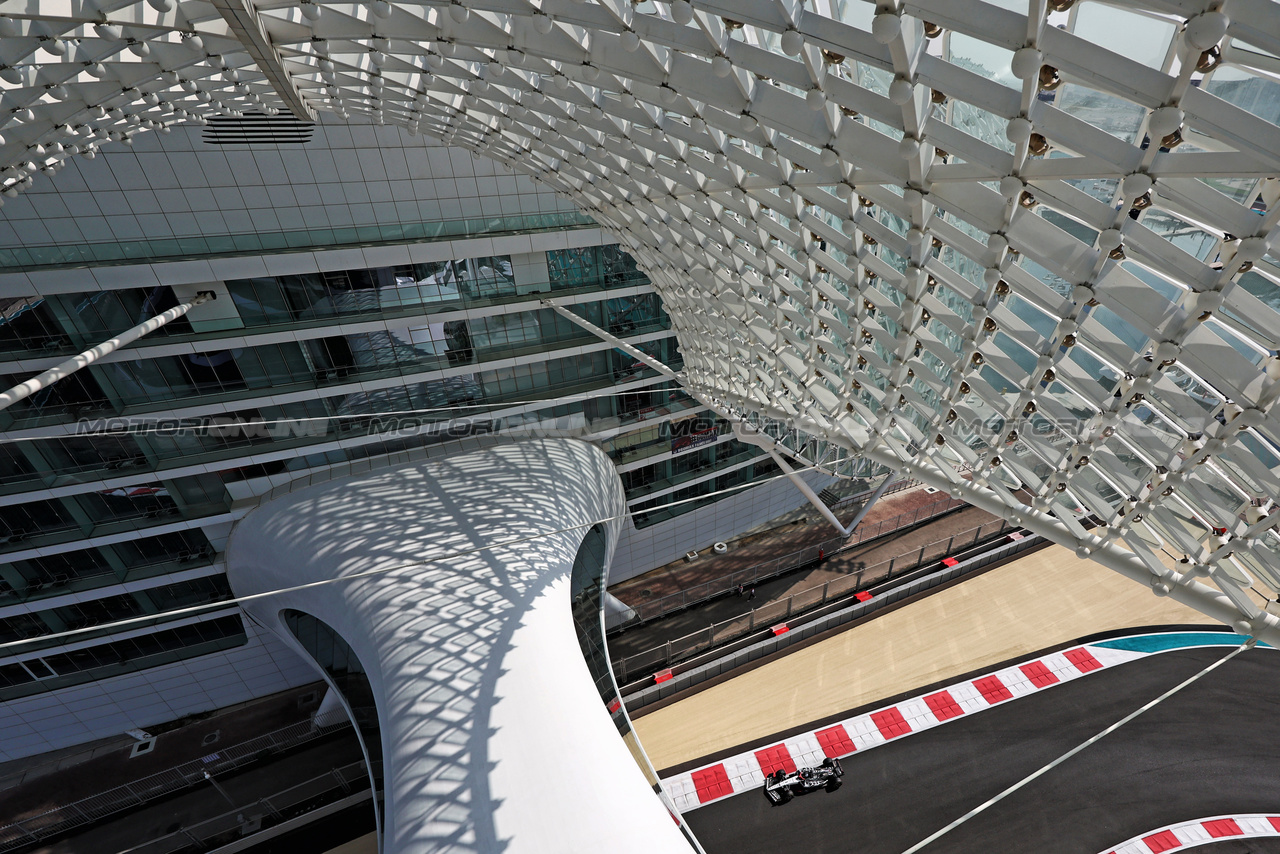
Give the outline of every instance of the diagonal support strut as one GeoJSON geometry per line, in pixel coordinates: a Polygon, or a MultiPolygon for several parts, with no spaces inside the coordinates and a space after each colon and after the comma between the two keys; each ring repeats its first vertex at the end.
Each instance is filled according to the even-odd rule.
{"type": "Polygon", "coordinates": [[[250,0],[209,0],[219,12],[293,115],[299,118],[315,122],[317,114],[295,85],[290,74],[285,69],[283,59],[270,39],[256,10],[250,0]]]}

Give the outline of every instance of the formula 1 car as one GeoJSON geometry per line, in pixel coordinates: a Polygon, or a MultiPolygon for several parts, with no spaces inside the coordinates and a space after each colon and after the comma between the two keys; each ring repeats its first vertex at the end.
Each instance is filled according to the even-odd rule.
{"type": "Polygon", "coordinates": [[[819,766],[804,768],[789,773],[781,768],[765,778],[765,795],[772,804],[777,805],[787,803],[798,793],[802,794],[820,788],[824,788],[830,793],[839,788],[842,783],[843,771],[838,758],[826,758],[819,766]]]}

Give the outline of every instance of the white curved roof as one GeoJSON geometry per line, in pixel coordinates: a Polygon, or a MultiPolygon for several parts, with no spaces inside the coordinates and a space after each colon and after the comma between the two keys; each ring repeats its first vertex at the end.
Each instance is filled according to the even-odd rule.
{"type": "Polygon", "coordinates": [[[228,110],[287,108],[401,125],[499,160],[558,189],[623,239],[662,292],[684,352],[687,386],[705,400],[764,425],[779,425],[810,458],[870,455],[1000,511],[1252,632],[1277,625],[1258,605],[1279,595],[1280,422],[1274,409],[1280,328],[1276,226],[1280,215],[1280,7],[1269,0],[1147,0],[1140,2],[769,0],[504,0],[442,4],[161,0],[7,4],[1,23],[0,177],[9,193],[106,138],[228,110]],[[956,477],[956,464],[978,472],[972,486],[956,477]],[[1090,534],[1080,521],[1091,514],[1103,523],[1090,534]]]}

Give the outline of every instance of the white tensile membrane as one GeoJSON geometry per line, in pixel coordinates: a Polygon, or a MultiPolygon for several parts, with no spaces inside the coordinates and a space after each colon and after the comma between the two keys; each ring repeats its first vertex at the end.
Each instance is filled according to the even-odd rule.
{"type": "Polygon", "coordinates": [[[1264,0],[1127,2],[924,0],[907,4],[853,0],[502,1],[429,5],[159,0],[61,5],[40,0],[0,18],[0,189],[12,196],[70,156],[148,128],[253,110],[396,124],[503,162],[565,193],[626,245],[660,290],[684,352],[683,384],[705,402],[772,434],[802,459],[838,473],[861,457],[875,459],[1012,519],[1261,638],[1278,634],[1264,603],[1279,596],[1280,423],[1277,419],[1280,261],[1276,253],[1280,163],[1280,5],[1264,0]]]}

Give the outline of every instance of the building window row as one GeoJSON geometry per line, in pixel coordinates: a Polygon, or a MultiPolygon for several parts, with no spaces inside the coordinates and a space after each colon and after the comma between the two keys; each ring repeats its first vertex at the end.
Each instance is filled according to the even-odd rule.
{"type": "MultiPolygon", "coordinates": [[[[32,549],[83,538],[145,530],[153,526],[223,514],[232,506],[229,483],[322,465],[330,465],[511,428],[523,423],[581,414],[583,430],[596,431],[613,423],[641,422],[643,414],[689,400],[681,392],[669,387],[598,397],[545,408],[519,416],[493,419],[479,411],[467,418],[451,418],[468,412],[432,414],[421,425],[406,417],[358,419],[317,417],[299,422],[300,431],[283,431],[281,440],[295,439],[294,445],[383,433],[397,433],[386,441],[368,442],[269,462],[235,465],[216,472],[188,475],[0,506],[0,553],[32,549]]],[[[487,405],[595,390],[618,382],[641,380],[655,376],[654,371],[621,351],[599,351],[471,375],[474,383],[467,399],[487,405]]],[[[198,464],[208,433],[226,433],[226,428],[194,427],[174,430],[172,436],[90,436],[0,445],[0,471],[8,468],[9,483],[36,486],[37,464],[49,473],[40,456],[43,446],[62,447],[68,442],[83,443],[82,461],[100,438],[108,454],[149,461],[158,440],[168,443],[157,463],[198,464]]],[[[435,401],[422,399],[422,385],[351,395],[335,408],[373,409],[373,398],[383,397],[376,405],[396,412],[427,408],[435,401]]],[[[709,435],[691,423],[686,429],[666,430],[666,441],[673,450],[680,451],[684,443],[701,442],[709,435]]],[[[652,490],[651,482],[687,475],[684,469],[663,472],[644,482],[635,474],[629,498],[652,490]]],[[[679,362],[674,338],[646,344],[655,356],[669,362],[679,362]]],[[[7,585],[15,596],[22,596],[16,577],[0,577],[0,585],[7,585]]],[[[223,449],[222,457],[244,454],[242,449],[223,449]]],[[[712,425],[713,440],[724,425],[712,425]]],[[[703,471],[700,456],[692,470],[703,471]]],[[[615,449],[621,459],[626,451],[615,449]]]]}
{"type": "MultiPolygon", "coordinates": [[[[668,486],[674,481],[679,482],[700,476],[714,469],[736,466],[725,473],[673,491],[652,500],[640,502],[631,507],[632,517],[636,528],[645,528],[713,504],[720,498],[712,494],[776,476],[780,471],[771,459],[766,458],[747,465],[742,465],[764,453],[753,446],[742,445],[735,440],[720,447],[734,448],[732,454],[725,459],[679,478],[673,474],[663,478],[663,464],[658,464],[642,477],[649,479],[648,483],[637,486],[635,493],[646,494],[668,486]]],[[[633,493],[629,491],[628,498],[632,498],[633,493]]]]}
{"type": "MultiPolygon", "coordinates": [[[[530,421],[582,413],[584,430],[595,431],[614,419],[622,423],[687,398],[670,388],[606,395],[508,418],[492,419],[481,413],[459,421],[467,410],[432,413],[414,434],[404,435],[405,418],[340,418],[371,410],[404,412],[468,402],[487,406],[592,390],[617,383],[640,381],[656,376],[650,367],[619,351],[599,351],[408,386],[344,396],[326,407],[310,401],[305,410],[322,414],[304,416],[279,438],[296,444],[347,439],[395,430],[400,434],[387,442],[376,441],[268,462],[231,466],[221,471],[159,479],[0,507],[0,553],[38,548],[83,538],[103,536],[226,513],[232,502],[227,483],[348,461],[509,428],[530,421]],[[438,421],[449,429],[432,429],[438,421]]],[[[59,471],[51,460],[63,459],[79,467],[90,466],[98,453],[98,474],[126,473],[167,464],[192,465],[207,462],[210,456],[243,456],[244,444],[220,448],[226,434],[238,430],[204,426],[172,430],[172,434],[82,436],[0,445],[0,472],[14,489],[31,488],[57,480],[59,471]]],[[[684,461],[627,475],[630,499],[698,474],[721,458],[704,461],[707,451],[701,449],[684,461]]],[[[658,433],[676,453],[715,439],[724,425],[700,430],[698,425],[685,425],[688,436],[666,427],[658,433]]],[[[654,356],[669,364],[679,365],[679,352],[672,337],[642,345],[654,356]]],[[[0,595],[25,597],[32,584],[13,576],[0,578],[0,595]]],[[[54,578],[68,579],[82,575],[106,576],[90,561],[84,573],[54,572],[54,578]]],[[[615,456],[623,461],[637,446],[614,441],[615,456]]],[[[275,442],[273,428],[244,441],[250,444],[275,442]]]]}
{"type": "MultiPolygon", "coordinates": [[[[178,300],[169,286],[106,290],[0,300],[0,355],[57,355],[97,343],[177,305],[178,300]]],[[[172,321],[152,334],[153,338],[188,335],[193,331],[186,317],[172,321]]]]}
{"type": "Polygon", "coordinates": [[[580,210],[537,211],[538,203],[531,203],[524,214],[489,215],[465,217],[460,206],[442,215],[453,218],[414,222],[392,222],[368,225],[232,234],[214,234],[169,238],[152,238],[102,242],[12,246],[0,249],[0,268],[14,271],[146,263],[240,256],[255,256],[270,252],[394,245],[472,238],[599,228],[597,223],[580,210]]]}
{"type": "Polygon", "coordinates": [[[683,453],[679,453],[667,459],[624,472],[622,476],[629,500],[666,489],[703,476],[715,469],[738,464],[760,455],[760,450],[754,446],[740,443],[735,438],[683,453]]]}
{"type": "Polygon", "coordinates": [[[378,268],[253,278],[226,282],[245,327],[297,324],[372,314],[384,316],[415,315],[498,305],[540,294],[563,294],[649,285],[649,279],[637,269],[634,260],[616,245],[547,251],[545,281],[517,275],[510,255],[492,256],[378,268]]]}
{"type": "MultiPolygon", "coordinates": [[[[440,424],[453,426],[462,417],[482,433],[503,429],[509,419],[492,420],[484,410],[516,402],[597,391],[619,382],[639,382],[657,377],[655,371],[619,351],[596,351],[378,390],[363,391],[279,407],[243,410],[206,420],[178,421],[158,431],[135,434],[92,434],[0,444],[0,491],[12,493],[112,477],[140,475],[174,465],[206,465],[243,456],[251,449],[262,451],[359,438],[381,432],[440,424]]],[[[284,460],[269,464],[232,466],[218,473],[149,481],[64,499],[50,499],[0,510],[0,551],[25,548],[36,535],[96,535],[134,519],[147,525],[222,512],[230,505],[222,484],[282,471],[298,464],[284,460]]],[[[588,399],[538,410],[522,419],[583,413],[588,423],[616,417],[620,423],[643,420],[645,413],[686,396],[669,389],[657,392],[643,390],[588,399]]],[[[672,337],[643,345],[657,357],[678,366],[680,355],[672,337]]],[[[456,431],[443,430],[442,438],[458,438],[456,431]]]]}
{"type": "Polygon", "coordinates": [[[127,619],[152,615],[162,615],[172,610],[226,600],[233,596],[224,574],[217,574],[129,593],[119,594],[43,610],[27,612],[0,619],[0,643],[31,641],[22,651],[56,645],[58,641],[41,641],[42,636],[83,629],[127,619]]]}
{"type": "Polygon", "coordinates": [[[37,547],[67,540],[110,535],[177,521],[194,519],[227,512],[232,503],[221,472],[189,475],[165,480],[91,491],[79,494],[0,506],[0,553],[37,547]]]}
{"type": "MultiPolygon", "coordinates": [[[[260,393],[305,390],[451,368],[540,353],[576,343],[596,343],[588,333],[550,309],[433,323],[430,316],[377,331],[145,359],[145,350],[138,352],[139,358],[92,365],[28,397],[0,415],[0,427],[29,426],[81,418],[118,416],[163,410],[181,401],[186,406],[260,393]]],[[[610,300],[574,307],[588,317],[634,336],[664,331],[671,326],[656,293],[610,300]]],[[[26,376],[12,375],[0,377],[5,388],[26,380],[26,376]]]]}
{"type": "MultiPolygon", "coordinates": [[[[405,387],[322,398],[280,406],[237,410],[210,419],[176,422],[153,433],[99,433],[0,444],[0,493],[20,492],[109,478],[139,476],[177,465],[209,464],[254,453],[364,437],[410,424],[444,424],[464,415],[479,420],[490,418],[486,409],[502,407],[508,401],[578,392],[600,391],[612,384],[613,372],[628,373],[635,362],[619,353],[598,352],[549,360],[540,368],[536,365],[426,381],[405,387]],[[378,412],[400,412],[417,408],[429,409],[411,419],[379,417],[378,412]],[[348,417],[361,407],[371,412],[368,417],[348,417]]],[[[616,417],[620,426],[636,423],[693,405],[689,397],[666,381],[651,387],[538,409],[534,417],[558,417],[583,412],[589,424],[616,417]]],[[[261,475],[257,466],[243,465],[222,472],[224,483],[261,475]]],[[[663,344],[665,355],[678,354],[673,344],[663,344]]],[[[650,380],[657,375],[646,368],[641,376],[650,380]]]]}
{"type": "Polygon", "coordinates": [[[4,563],[0,563],[0,606],[8,605],[144,579],[165,573],[211,565],[216,555],[215,549],[199,528],[130,540],[123,542],[4,563]]]}
{"type": "Polygon", "coordinates": [[[229,615],[66,652],[46,655],[0,666],[0,702],[138,671],[244,645],[248,641],[240,615],[229,615]]]}
{"type": "MultiPolygon", "coordinates": [[[[343,318],[415,316],[502,304],[548,293],[567,294],[647,285],[650,281],[636,267],[634,260],[617,245],[547,251],[545,281],[530,281],[522,274],[518,283],[511,256],[492,256],[379,268],[320,272],[226,281],[227,288],[245,329],[283,325],[312,326],[343,318]]],[[[155,286],[0,299],[0,355],[22,356],[61,355],[90,346],[179,304],[169,286],[155,286]]],[[[185,316],[149,335],[147,341],[196,336],[185,316]]]]}

